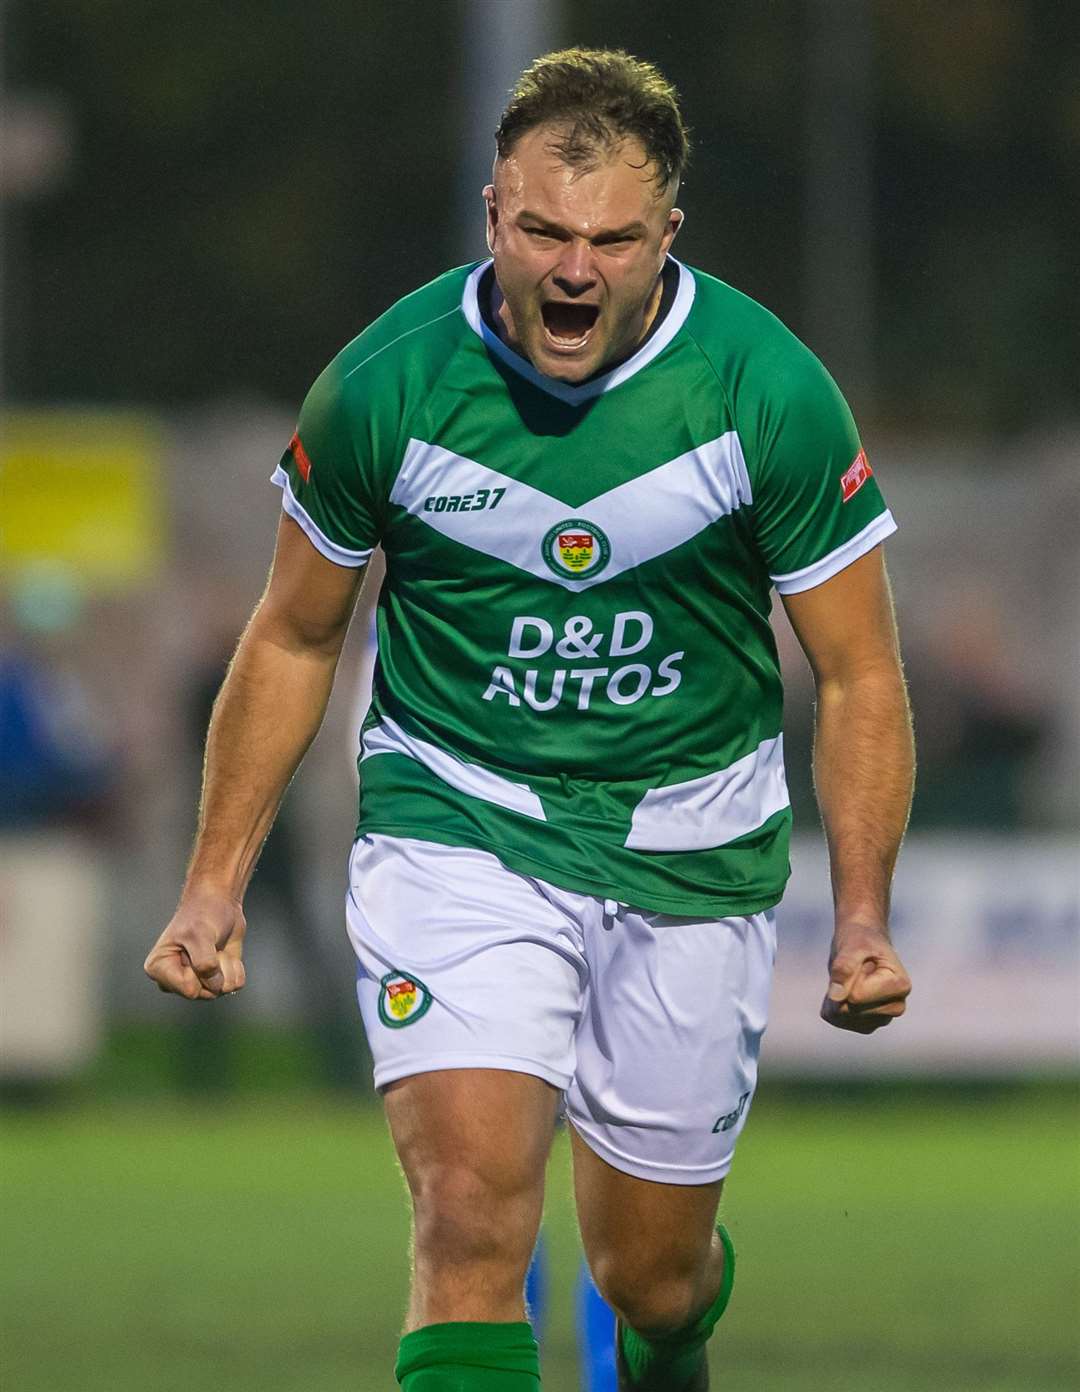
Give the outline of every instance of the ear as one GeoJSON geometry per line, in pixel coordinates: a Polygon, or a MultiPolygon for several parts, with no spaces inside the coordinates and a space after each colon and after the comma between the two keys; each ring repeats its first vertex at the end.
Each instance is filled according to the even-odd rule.
{"type": "Polygon", "coordinates": [[[661,265],[666,257],[675,238],[684,220],[684,212],[677,208],[671,208],[660,244],[660,257],[661,265]]]}
{"type": "Polygon", "coordinates": [[[486,209],[486,241],[489,251],[494,254],[494,246],[498,217],[498,213],[495,189],[493,184],[487,184],[482,191],[486,209]]]}

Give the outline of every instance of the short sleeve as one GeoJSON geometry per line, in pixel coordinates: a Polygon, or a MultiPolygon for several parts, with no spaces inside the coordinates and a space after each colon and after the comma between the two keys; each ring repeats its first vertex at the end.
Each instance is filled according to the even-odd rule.
{"type": "Polygon", "coordinates": [[[848,406],[823,365],[794,338],[788,350],[765,376],[766,389],[750,406],[748,427],[739,430],[750,437],[751,447],[747,461],[751,479],[756,543],[778,593],[795,593],[815,587],[847,567],[894,532],[897,526],[883,499],[848,406]]]}
{"type": "Polygon", "coordinates": [[[281,488],[283,510],[300,526],[314,546],[331,562],[348,568],[365,565],[380,537],[371,481],[374,461],[368,458],[370,433],[362,419],[352,420],[345,399],[342,367],[336,359],[316,380],[302,406],[297,428],[271,480],[281,488]]]}

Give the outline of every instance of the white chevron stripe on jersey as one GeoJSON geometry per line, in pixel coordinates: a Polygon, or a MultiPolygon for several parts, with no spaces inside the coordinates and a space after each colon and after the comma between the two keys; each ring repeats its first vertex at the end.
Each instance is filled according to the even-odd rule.
{"type": "Polygon", "coordinates": [[[526,785],[512,782],[477,765],[471,764],[432,744],[409,734],[389,717],[384,717],[381,723],[363,732],[361,761],[386,753],[398,753],[415,760],[448,785],[466,794],[540,821],[547,820],[540,798],[526,785]]]}
{"type": "Polygon", "coordinates": [[[389,499],[439,532],[468,547],[504,561],[536,577],[572,591],[585,590],[678,547],[719,519],[752,502],[751,488],[738,435],[732,430],[584,503],[572,505],[466,457],[416,439],[410,441],[389,499]],[[594,524],[605,536],[611,556],[594,577],[573,578],[556,574],[544,556],[543,541],[552,528],[570,521],[594,524]],[[454,509],[435,510],[434,501],[452,498],[454,509]],[[491,503],[498,490],[503,490],[494,507],[491,503]]]}
{"type": "Polygon", "coordinates": [[[761,742],[757,749],[723,769],[701,777],[649,790],[634,809],[631,830],[623,845],[630,849],[649,851],[695,851],[719,847],[753,831],[789,804],[783,760],[782,736],[761,742]]]}

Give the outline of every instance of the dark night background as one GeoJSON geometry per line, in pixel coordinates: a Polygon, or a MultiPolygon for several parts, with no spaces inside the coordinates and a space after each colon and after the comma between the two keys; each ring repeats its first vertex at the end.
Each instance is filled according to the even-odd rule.
{"type": "MultiPolygon", "coordinates": [[[[397,297],[447,267],[461,243],[452,201],[456,154],[462,135],[452,62],[464,11],[454,0],[340,6],[297,0],[167,3],[162,0],[38,0],[8,7],[8,84],[62,92],[75,138],[69,171],[48,195],[8,210],[7,395],[18,402],[72,399],[171,405],[242,392],[293,403],[337,348],[397,297]]],[[[1041,0],[961,0],[946,6],[877,0],[872,9],[872,251],[875,275],[876,418],[910,431],[1014,434],[1075,407],[1080,120],[1080,7],[1041,0]]],[[[681,88],[696,154],[680,200],[689,215],[679,254],[763,300],[798,332],[806,330],[800,241],[808,96],[805,57],[809,8],[798,0],[681,0],[676,22],[662,8],[607,0],[575,0],[562,24],[562,41],[621,45],[656,62],[681,88]]]]}

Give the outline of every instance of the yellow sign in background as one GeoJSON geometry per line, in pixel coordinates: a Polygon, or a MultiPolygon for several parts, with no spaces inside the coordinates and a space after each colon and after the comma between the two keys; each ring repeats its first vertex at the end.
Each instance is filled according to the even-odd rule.
{"type": "Polygon", "coordinates": [[[162,476],[163,441],[152,417],[135,413],[64,410],[6,412],[0,418],[0,572],[7,580],[43,562],[63,566],[89,590],[120,591],[151,579],[163,559],[165,533],[162,476]]]}

